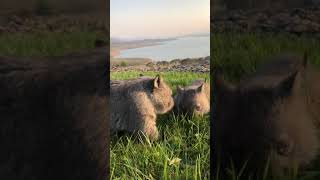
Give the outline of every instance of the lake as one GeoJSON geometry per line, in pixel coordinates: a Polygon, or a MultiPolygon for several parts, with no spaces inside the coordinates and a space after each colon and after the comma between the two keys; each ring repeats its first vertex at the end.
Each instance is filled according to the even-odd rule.
{"type": "Polygon", "coordinates": [[[180,38],[174,40],[162,42],[158,45],[144,47],[132,49],[127,49],[120,52],[118,58],[149,58],[155,61],[167,61],[175,59],[196,58],[210,56],[210,35],[206,36],[192,36],[180,38]]]}

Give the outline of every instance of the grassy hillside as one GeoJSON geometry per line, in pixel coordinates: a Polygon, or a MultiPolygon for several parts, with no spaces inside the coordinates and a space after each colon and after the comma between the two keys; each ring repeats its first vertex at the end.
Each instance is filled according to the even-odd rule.
{"type": "MultiPolygon", "coordinates": [[[[159,130],[165,137],[157,142],[141,141],[140,140],[134,141],[131,136],[113,137],[110,150],[111,162],[111,179],[130,179],[134,177],[134,179],[209,179],[210,172],[209,169],[210,164],[209,131],[209,116],[201,118],[195,118],[187,119],[182,116],[178,116],[171,114],[159,116],[158,126],[159,130]]],[[[177,85],[186,85],[195,79],[202,78],[209,78],[209,74],[183,73],[173,72],[163,73],[166,82],[175,90],[177,85]]],[[[141,72],[119,72],[115,73],[111,73],[111,79],[125,79],[138,77],[141,72]]],[[[150,76],[155,76],[154,71],[142,74],[150,76]]]]}

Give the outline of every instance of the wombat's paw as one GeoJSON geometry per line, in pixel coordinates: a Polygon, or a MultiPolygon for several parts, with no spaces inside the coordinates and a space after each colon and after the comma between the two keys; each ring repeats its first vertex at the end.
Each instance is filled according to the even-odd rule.
{"type": "Polygon", "coordinates": [[[157,128],[156,127],[150,131],[149,132],[148,134],[147,134],[150,140],[154,141],[159,139],[159,132],[157,128]]]}
{"type": "Polygon", "coordinates": [[[135,135],[136,133],[136,137],[139,137],[140,140],[145,141],[147,140],[154,141],[158,140],[160,136],[158,131],[156,127],[152,129],[148,128],[150,129],[144,129],[137,131],[136,131],[135,135]]]}

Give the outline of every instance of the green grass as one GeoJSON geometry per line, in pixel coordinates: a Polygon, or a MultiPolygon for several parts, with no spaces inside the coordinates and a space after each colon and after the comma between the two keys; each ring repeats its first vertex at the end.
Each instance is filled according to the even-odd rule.
{"type": "MultiPolygon", "coordinates": [[[[157,125],[164,138],[155,142],[135,140],[129,136],[113,137],[111,143],[110,155],[111,159],[111,179],[198,179],[209,179],[210,173],[210,169],[209,124],[209,117],[197,118],[188,118],[171,114],[159,116],[157,125]]],[[[209,74],[167,72],[162,74],[168,84],[172,87],[175,93],[176,85],[186,85],[198,78],[209,78],[209,74]]],[[[140,72],[115,72],[111,74],[111,79],[126,79],[139,77],[140,72]]],[[[153,72],[143,73],[143,75],[152,76],[157,74],[153,72]]]]}
{"type": "Polygon", "coordinates": [[[226,74],[227,79],[238,81],[242,75],[254,72],[257,66],[264,62],[269,57],[282,53],[293,53],[302,54],[307,51],[311,63],[320,67],[320,40],[310,37],[299,37],[295,35],[282,33],[281,34],[265,33],[216,33],[211,36],[211,45],[212,66],[222,68],[226,74]]]}
{"type": "Polygon", "coordinates": [[[0,34],[0,56],[19,56],[23,57],[38,56],[57,56],[76,51],[86,50],[94,48],[94,42],[97,38],[100,39],[108,39],[103,35],[98,33],[92,32],[74,32],[70,33],[64,32],[41,32],[37,33],[8,33],[0,34]]]}
{"type": "MultiPolygon", "coordinates": [[[[212,59],[211,62],[213,68],[221,68],[226,78],[236,82],[244,75],[254,72],[259,65],[266,62],[267,59],[275,55],[286,53],[296,53],[301,55],[305,52],[307,52],[309,58],[309,62],[316,67],[320,67],[320,39],[304,36],[299,36],[283,33],[278,34],[268,33],[216,33],[211,36],[211,55],[212,59]]],[[[284,177],[276,178],[271,179],[292,180],[296,179],[303,180],[311,180],[320,179],[320,156],[304,171],[299,171],[295,170],[284,177]]],[[[231,180],[237,180],[239,175],[237,172],[231,171],[231,180]]],[[[268,179],[269,173],[268,171],[261,179],[268,179]]]]}
{"type": "Polygon", "coordinates": [[[128,66],[128,63],[124,61],[123,60],[120,64],[120,66],[124,67],[128,66]]]}

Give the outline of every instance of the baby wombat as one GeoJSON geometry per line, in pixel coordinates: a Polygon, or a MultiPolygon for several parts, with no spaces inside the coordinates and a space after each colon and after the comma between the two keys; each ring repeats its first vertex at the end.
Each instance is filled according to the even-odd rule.
{"type": "Polygon", "coordinates": [[[122,131],[133,132],[142,132],[146,135],[151,139],[154,140],[158,139],[159,134],[156,125],[157,114],[163,114],[169,111],[173,108],[174,104],[172,96],[172,91],[168,85],[165,82],[162,77],[158,75],[154,78],[148,77],[141,77],[136,79],[126,80],[114,80],[110,82],[111,86],[110,87],[111,92],[110,96],[111,100],[111,133],[122,131]]]}
{"type": "MultiPolygon", "coordinates": [[[[311,115],[310,110],[312,104],[308,103],[308,84],[313,84],[317,82],[307,83],[307,75],[306,59],[294,56],[281,56],[272,60],[269,64],[257,69],[256,73],[242,79],[238,85],[231,84],[222,78],[220,73],[215,73],[214,82],[214,93],[213,132],[211,136],[212,144],[214,155],[212,161],[214,164],[220,166],[220,175],[225,176],[222,170],[233,167],[238,172],[245,166],[243,173],[243,177],[250,174],[252,179],[260,179],[268,161],[273,175],[282,175],[286,170],[298,167],[304,167],[316,158],[317,153],[319,149],[319,142],[318,131],[315,125],[315,118],[311,115]]],[[[213,170],[213,174],[217,174],[217,166],[213,170]]]]}
{"type": "Polygon", "coordinates": [[[210,111],[210,85],[203,80],[195,80],[191,85],[183,88],[179,86],[177,88],[177,93],[174,98],[175,102],[175,106],[174,110],[180,113],[191,115],[198,115],[202,116],[210,111]]]}

